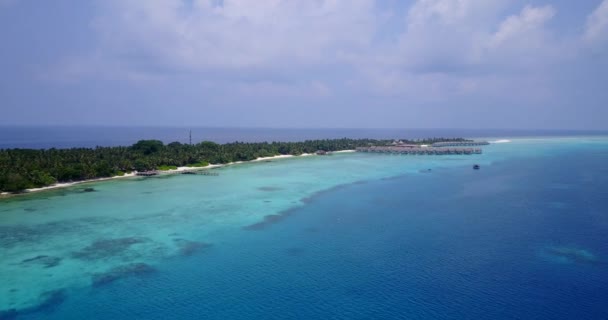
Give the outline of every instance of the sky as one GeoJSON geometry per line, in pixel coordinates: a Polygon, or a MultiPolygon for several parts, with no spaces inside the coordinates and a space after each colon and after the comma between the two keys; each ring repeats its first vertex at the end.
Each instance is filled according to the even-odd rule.
{"type": "Polygon", "coordinates": [[[608,0],[269,0],[52,0],[0,0],[0,126],[48,125],[189,126],[231,127],[326,128],[475,128],[608,130],[608,0]]]}

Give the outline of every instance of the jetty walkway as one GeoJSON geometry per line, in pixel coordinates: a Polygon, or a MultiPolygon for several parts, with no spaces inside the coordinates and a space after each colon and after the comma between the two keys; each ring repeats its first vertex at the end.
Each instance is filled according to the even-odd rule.
{"type": "Polygon", "coordinates": [[[159,171],[153,170],[151,171],[143,171],[139,172],[139,171],[134,174],[137,176],[154,176],[159,175],[159,171]]]}
{"type": "Polygon", "coordinates": [[[370,147],[360,147],[356,149],[357,152],[380,153],[405,154],[408,155],[458,155],[462,154],[464,155],[481,154],[483,149],[479,148],[458,148],[426,147],[410,147],[388,146],[372,146],[370,147]]]}
{"type": "Polygon", "coordinates": [[[446,142],[437,142],[432,144],[431,146],[434,147],[449,147],[468,146],[478,146],[489,145],[490,143],[486,141],[448,141],[446,142]]]}
{"type": "Polygon", "coordinates": [[[198,175],[215,176],[219,176],[219,174],[220,173],[208,171],[207,169],[205,170],[188,170],[180,172],[181,174],[192,175],[198,175]]]}
{"type": "Polygon", "coordinates": [[[158,171],[154,170],[152,171],[148,171],[136,172],[136,176],[144,176],[146,177],[159,175],[176,174],[196,175],[215,176],[219,176],[219,173],[209,171],[209,169],[203,169],[199,170],[193,169],[194,170],[176,171],[158,171]]]}

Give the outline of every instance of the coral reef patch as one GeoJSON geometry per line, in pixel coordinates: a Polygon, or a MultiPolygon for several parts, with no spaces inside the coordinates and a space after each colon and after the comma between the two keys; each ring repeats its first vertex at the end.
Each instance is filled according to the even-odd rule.
{"type": "Polygon", "coordinates": [[[35,257],[22,260],[21,263],[23,265],[33,265],[31,264],[41,265],[45,268],[49,268],[54,267],[60,264],[60,263],[62,259],[63,258],[44,255],[39,255],[35,257]]]}
{"type": "Polygon", "coordinates": [[[132,276],[139,276],[148,274],[152,273],[156,271],[153,267],[145,263],[131,263],[133,264],[124,265],[113,268],[106,272],[102,273],[97,273],[92,276],[92,286],[95,287],[103,286],[121,279],[132,276]]]}
{"type": "Polygon", "coordinates": [[[73,258],[84,260],[95,260],[109,258],[121,254],[135,244],[141,243],[146,241],[146,238],[134,237],[123,237],[125,238],[107,239],[99,240],[94,242],[90,245],[78,251],[72,253],[73,258]]]}
{"type": "Polygon", "coordinates": [[[180,255],[185,256],[190,256],[197,252],[210,248],[213,244],[202,242],[194,241],[178,238],[173,240],[176,244],[178,248],[180,255]]]}
{"type": "Polygon", "coordinates": [[[35,313],[48,313],[52,312],[67,299],[67,295],[64,289],[59,289],[42,293],[39,298],[40,302],[39,304],[31,307],[19,310],[15,309],[0,310],[0,320],[11,320],[16,319],[20,316],[35,313]]]}
{"type": "Polygon", "coordinates": [[[598,257],[588,250],[574,247],[564,246],[553,246],[545,249],[545,253],[552,257],[557,259],[561,262],[575,263],[579,264],[598,265],[604,265],[605,263],[601,261],[598,257]]]}
{"type": "Polygon", "coordinates": [[[264,216],[263,220],[259,222],[249,225],[243,227],[243,230],[261,230],[271,225],[279,222],[283,220],[287,217],[293,214],[294,210],[290,209],[282,212],[278,214],[272,214],[264,216]]]}
{"type": "Polygon", "coordinates": [[[263,191],[270,192],[282,190],[282,188],[270,186],[261,186],[263,187],[259,187],[258,190],[263,191]]]}

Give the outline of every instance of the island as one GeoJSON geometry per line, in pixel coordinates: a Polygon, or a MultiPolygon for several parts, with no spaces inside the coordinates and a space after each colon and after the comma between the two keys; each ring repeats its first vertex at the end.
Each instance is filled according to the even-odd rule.
{"type": "Polygon", "coordinates": [[[143,172],[161,170],[172,170],[178,167],[206,167],[212,164],[223,164],[237,162],[251,161],[259,158],[286,155],[317,154],[377,146],[392,146],[397,141],[402,144],[424,146],[439,142],[463,143],[473,141],[462,138],[434,138],[410,140],[406,139],[393,140],[357,139],[336,139],[310,140],[298,142],[259,142],[253,143],[237,142],[222,144],[206,141],[194,144],[187,144],[176,142],[165,144],[159,140],[141,140],[130,146],[62,149],[0,149],[0,192],[9,193],[18,193],[28,189],[45,187],[58,183],[84,181],[95,179],[123,176],[132,172],[143,172]]]}

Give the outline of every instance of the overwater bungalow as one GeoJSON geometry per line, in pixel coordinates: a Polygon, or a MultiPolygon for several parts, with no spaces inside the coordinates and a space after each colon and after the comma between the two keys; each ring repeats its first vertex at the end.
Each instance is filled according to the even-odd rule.
{"type": "Polygon", "coordinates": [[[433,147],[448,147],[467,146],[476,146],[489,145],[489,142],[485,141],[449,141],[445,142],[436,142],[431,145],[433,147]]]}
{"type": "Polygon", "coordinates": [[[409,155],[464,155],[481,154],[482,150],[479,148],[424,148],[416,146],[416,147],[387,146],[372,146],[370,147],[360,147],[355,150],[359,152],[380,153],[402,154],[409,155]]]}

